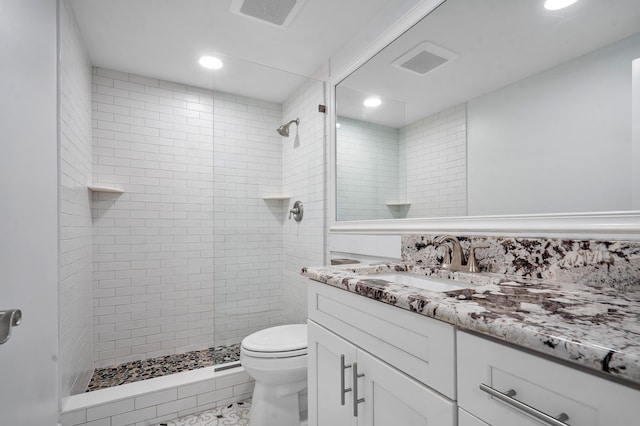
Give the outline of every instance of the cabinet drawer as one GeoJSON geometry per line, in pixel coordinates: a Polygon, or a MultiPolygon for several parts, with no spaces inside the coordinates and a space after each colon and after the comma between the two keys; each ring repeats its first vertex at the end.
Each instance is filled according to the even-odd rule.
{"type": "Polygon", "coordinates": [[[329,329],[398,369],[433,388],[451,399],[455,399],[455,346],[454,342],[455,334],[453,327],[448,324],[414,313],[313,281],[309,281],[309,318],[329,329]]]}
{"type": "Polygon", "coordinates": [[[640,416],[640,409],[637,403],[640,399],[640,392],[619,384],[525,352],[466,333],[458,332],[458,403],[460,407],[493,426],[509,425],[536,426],[547,424],[511,405],[518,403],[510,400],[504,402],[480,389],[481,383],[505,394],[511,390],[515,391],[514,399],[553,417],[565,413],[569,418],[563,421],[568,425],[593,426],[620,426],[634,424],[640,416]]]}

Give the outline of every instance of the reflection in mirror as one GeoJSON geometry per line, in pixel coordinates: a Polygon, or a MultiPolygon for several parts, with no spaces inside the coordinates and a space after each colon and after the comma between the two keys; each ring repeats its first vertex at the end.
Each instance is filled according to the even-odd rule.
{"type": "Polygon", "coordinates": [[[616,0],[605,2],[580,1],[565,9],[554,11],[545,10],[542,1],[515,2],[510,0],[448,0],[336,86],[336,163],[337,220],[353,220],[461,216],[639,210],[640,201],[632,195],[640,192],[639,174],[632,171],[640,169],[640,99],[631,98],[640,94],[640,59],[640,32],[640,8],[635,0],[616,0]],[[378,107],[364,107],[363,100],[374,95],[383,102],[378,107]]]}

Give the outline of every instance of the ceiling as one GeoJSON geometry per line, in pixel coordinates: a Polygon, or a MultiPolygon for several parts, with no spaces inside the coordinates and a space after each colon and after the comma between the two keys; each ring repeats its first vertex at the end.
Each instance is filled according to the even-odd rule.
{"type": "Polygon", "coordinates": [[[544,0],[448,0],[342,82],[337,89],[337,107],[339,115],[399,128],[422,118],[503,87],[634,34],[640,32],[640,2],[636,0],[583,0],[565,9],[551,12],[543,8],[544,0]],[[418,75],[391,65],[394,61],[426,41],[455,54],[455,58],[424,75],[418,75]],[[362,107],[362,100],[369,95],[377,95],[383,99],[383,104],[374,110],[362,107]]]}
{"type": "MultiPolygon", "coordinates": [[[[284,28],[275,27],[230,11],[231,0],[70,0],[79,27],[94,66],[102,67],[200,87],[209,88],[275,102],[283,102],[307,77],[311,76],[363,28],[389,7],[387,0],[306,0],[293,20],[284,28]],[[214,72],[202,68],[197,61],[200,56],[214,54],[222,58],[226,66],[214,72]]],[[[398,4],[411,2],[401,0],[398,4]]]]}

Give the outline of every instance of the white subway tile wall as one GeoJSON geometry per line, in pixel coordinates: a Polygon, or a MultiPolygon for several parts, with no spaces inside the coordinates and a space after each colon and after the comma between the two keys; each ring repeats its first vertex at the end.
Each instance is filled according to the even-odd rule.
{"type": "Polygon", "coordinates": [[[337,146],[337,210],[338,220],[382,219],[409,217],[459,216],[467,214],[466,135],[466,104],[461,104],[398,129],[346,118],[339,117],[340,127],[337,131],[339,142],[337,146]],[[387,203],[409,201],[410,207],[388,206],[387,203]]]}
{"type": "Polygon", "coordinates": [[[59,321],[60,388],[62,400],[74,393],[83,392],[89,381],[93,368],[93,297],[92,274],[92,230],[90,196],[87,186],[91,181],[92,144],[91,139],[91,64],[68,2],[64,0],[60,4],[59,138],[60,142],[59,231],[60,252],[59,321]]]}
{"type": "Polygon", "coordinates": [[[400,142],[406,154],[406,172],[407,196],[411,203],[407,217],[463,216],[467,214],[466,134],[466,104],[461,104],[420,120],[405,127],[400,130],[400,142]]]}
{"type": "Polygon", "coordinates": [[[304,213],[302,221],[286,220],[282,229],[284,264],[283,292],[284,296],[284,322],[289,323],[306,323],[307,315],[307,279],[300,275],[301,267],[324,264],[325,206],[325,166],[326,162],[325,143],[325,114],[318,111],[318,105],[325,104],[325,84],[321,81],[309,79],[284,102],[282,109],[283,123],[296,118],[301,119],[299,128],[292,127],[289,138],[278,138],[283,148],[283,159],[282,180],[283,192],[291,195],[291,199],[283,202],[287,206],[282,219],[288,217],[287,212],[296,200],[303,201],[304,213]]]}
{"type": "Polygon", "coordinates": [[[138,359],[207,348],[216,345],[239,342],[248,332],[282,322],[281,209],[276,211],[261,199],[262,193],[281,186],[281,146],[275,130],[280,122],[280,105],[94,67],[93,79],[93,181],[123,188],[124,194],[96,193],[93,200],[94,243],[95,366],[102,367],[138,359]]]}
{"type": "Polygon", "coordinates": [[[99,395],[101,391],[72,397],[70,407],[64,408],[61,414],[61,426],[123,426],[127,425],[144,426],[154,425],[235,402],[250,399],[255,382],[241,369],[233,369],[211,374],[211,378],[201,379],[192,383],[184,384],[178,379],[171,385],[171,378],[163,377],[160,384],[156,385],[157,390],[151,390],[151,386],[138,386],[139,391],[126,391],[119,397],[105,399],[99,395]]]}
{"type": "Polygon", "coordinates": [[[281,203],[262,200],[265,194],[279,193],[282,185],[282,142],[275,130],[281,123],[281,105],[229,94],[216,93],[214,101],[214,250],[215,256],[214,287],[215,337],[216,345],[238,343],[251,332],[282,323],[282,224],[285,212],[281,203]]]}
{"type": "Polygon", "coordinates": [[[342,126],[337,131],[336,167],[337,181],[337,220],[384,219],[394,218],[394,208],[387,206],[387,203],[406,199],[405,192],[400,193],[402,187],[399,178],[399,129],[342,117],[338,117],[338,123],[342,126]]]}

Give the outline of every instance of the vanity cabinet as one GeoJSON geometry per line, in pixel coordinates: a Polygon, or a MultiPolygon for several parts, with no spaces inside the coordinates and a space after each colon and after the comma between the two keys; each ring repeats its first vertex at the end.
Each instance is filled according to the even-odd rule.
{"type": "Polygon", "coordinates": [[[311,380],[309,388],[309,398],[314,401],[309,408],[309,425],[323,426],[408,425],[434,424],[455,426],[455,403],[439,395],[429,388],[312,321],[309,321],[309,349],[310,373],[317,380],[311,380]]]}
{"type": "Polygon", "coordinates": [[[324,285],[311,282],[308,326],[309,350],[309,426],[402,425],[434,424],[444,426],[457,424],[456,406],[453,400],[435,391],[435,387],[445,390],[455,397],[454,368],[454,329],[449,325],[324,285]]]}
{"type": "Polygon", "coordinates": [[[449,324],[317,282],[309,281],[309,426],[413,425],[464,426],[624,426],[640,424],[640,390],[607,379],[536,354],[484,337],[458,330],[449,324]]]}
{"type": "Polygon", "coordinates": [[[576,426],[626,426],[638,423],[640,418],[640,392],[631,388],[494,341],[463,332],[457,332],[458,383],[458,406],[475,417],[465,416],[465,422],[460,421],[461,426],[481,424],[480,420],[491,426],[518,426],[560,425],[564,424],[576,426]],[[526,407],[518,406],[521,402],[538,411],[538,420],[535,413],[525,414],[526,407]],[[555,423],[553,418],[562,419],[562,423],[555,423]]]}

